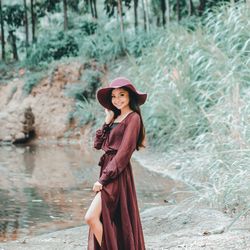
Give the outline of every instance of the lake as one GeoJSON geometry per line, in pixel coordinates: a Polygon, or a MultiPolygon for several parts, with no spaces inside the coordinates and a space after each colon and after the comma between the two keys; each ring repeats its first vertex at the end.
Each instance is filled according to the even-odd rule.
{"type": "MultiPolygon", "coordinates": [[[[0,147],[0,241],[8,241],[15,240],[21,237],[40,234],[67,228],[83,225],[85,212],[94,196],[92,189],[92,185],[98,179],[99,170],[98,161],[103,152],[90,149],[84,149],[78,145],[65,145],[46,143],[36,145],[4,146],[0,147]]],[[[145,169],[132,159],[132,163],[135,179],[139,206],[141,210],[157,205],[165,203],[174,184],[172,180],[160,176],[145,169]]]]}

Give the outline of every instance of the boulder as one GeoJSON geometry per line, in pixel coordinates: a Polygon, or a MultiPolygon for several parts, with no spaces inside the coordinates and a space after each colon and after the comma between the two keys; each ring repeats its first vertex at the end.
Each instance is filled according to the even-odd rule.
{"type": "Polygon", "coordinates": [[[7,112],[4,112],[0,113],[0,125],[2,129],[0,131],[0,140],[4,143],[9,143],[24,142],[30,139],[30,135],[34,133],[34,127],[35,119],[34,115],[30,106],[29,106],[25,108],[14,106],[13,107],[9,108],[7,112]]]}

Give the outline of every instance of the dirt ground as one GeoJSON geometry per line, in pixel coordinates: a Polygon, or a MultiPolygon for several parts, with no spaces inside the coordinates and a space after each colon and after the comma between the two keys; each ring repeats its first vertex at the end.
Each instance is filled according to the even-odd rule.
{"type": "MultiPolygon", "coordinates": [[[[187,211],[186,207],[181,207],[175,206],[161,206],[145,210],[141,215],[146,245],[146,249],[150,250],[165,249],[212,249],[216,250],[229,249],[240,249],[238,250],[250,249],[250,235],[248,229],[239,228],[239,225],[233,227],[227,232],[221,233],[224,227],[229,224],[231,219],[225,216],[216,210],[204,209],[198,209],[187,211]]],[[[0,250],[72,250],[80,250],[87,249],[87,240],[88,230],[86,224],[80,227],[64,230],[29,238],[23,238],[18,241],[0,244],[0,250]]]]}
{"type": "MultiPolygon", "coordinates": [[[[188,249],[192,250],[205,249],[211,249],[218,250],[231,249],[246,250],[250,249],[250,220],[244,219],[240,219],[227,229],[233,219],[219,211],[208,208],[192,208],[190,204],[181,202],[177,204],[168,204],[154,207],[144,210],[141,214],[143,228],[147,250],[178,249],[188,249]]],[[[80,250],[87,249],[87,241],[88,229],[85,224],[80,227],[68,229],[33,237],[26,237],[13,242],[0,243],[0,250],[74,250],[80,250]]],[[[167,169],[163,162],[150,157],[150,153],[146,152],[140,155],[136,153],[134,158],[149,169],[167,176],[167,169]]],[[[171,176],[175,175],[172,171],[171,176]]]]}

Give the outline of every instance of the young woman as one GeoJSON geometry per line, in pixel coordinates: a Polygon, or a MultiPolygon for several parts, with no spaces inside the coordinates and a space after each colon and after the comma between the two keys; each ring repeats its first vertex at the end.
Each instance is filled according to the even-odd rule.
{"type": "Polygon", "coordinates": [[[135,149],[139,150],[140,147],[144,147],[143,143],[145,136],[145,131],[139,106],[146,102],[147,94],[139,92],[128,79],[121,77],[113,80],[108,87],[97,90],[97,98],[100,103],[105,109],[106,117],[105,122],[101,129],[97,130],[94,142],[94,147],[105,151],[104,155],[100,158],[99,166],[101,167],[99,180],[94,183],[93,190],[96,194],[86,214],[85,219],[90,228],[89,232],[88,249],[93,250],[101,249],[110,250],[145,250],[144,240],[137,201],[133,176],[130,159],[135,149]]]}

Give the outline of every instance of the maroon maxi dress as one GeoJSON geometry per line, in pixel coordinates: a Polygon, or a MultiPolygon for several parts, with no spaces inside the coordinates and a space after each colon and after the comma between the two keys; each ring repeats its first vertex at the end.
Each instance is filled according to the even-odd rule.
{"type": "Polygon", "coordinates": [[[133,152],[136,148],[137,141],[139,134],[141,123],[140,116],[135,112],[131,112],[122,121],[112,128],[111,125],[104,124],[101,129],[97,130],[94,142],[94,147],[97,149],[102,149],[106,152],[104,154],[100,159],[99,165],[101,168],[99,182],[104,185],[101,192],[102,208],[101,219],[103,226],[103,236],[101,248],[90,229],[89,233],[88,250],[145,250],[143,233],[140,218],[134,182],[130,159],[133,152]]]}

